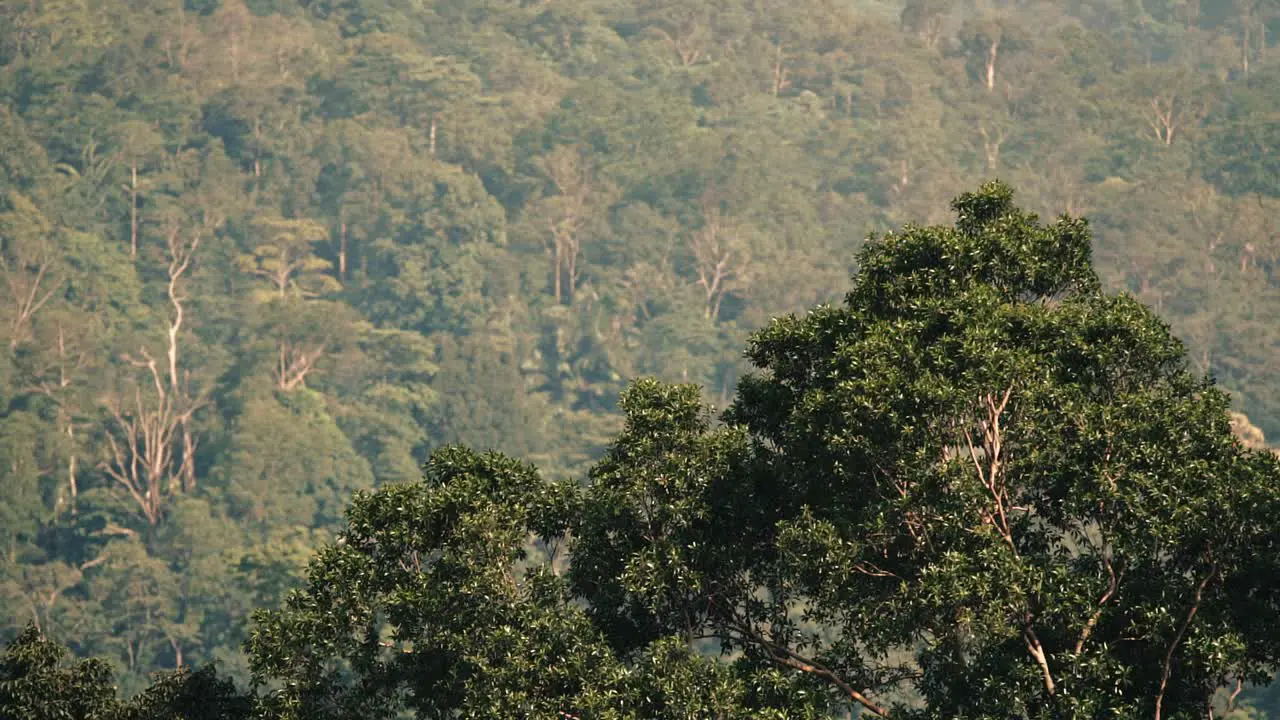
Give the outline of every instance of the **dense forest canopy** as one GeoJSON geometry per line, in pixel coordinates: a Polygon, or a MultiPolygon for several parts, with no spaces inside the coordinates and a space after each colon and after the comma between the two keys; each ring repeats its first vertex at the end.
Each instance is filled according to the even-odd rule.
{"type": "MultiPolygon", "coordinates": [[[[241,683],[251,672],[242,648],[253,608],[278,606],[316,550],[333,539],[354,492],[414,480],[434,449],[455,442],[532,461],[548,479],[583,478],[623,426],[618,397],[636,376],[700,385],[712,405],[729,406],[745,370],[748,333],[778,316],[842,297],[868,234],[951,220],[949,200],[982,178],[1005,178],[1029,211],[1089,217],[1100,286],[1150,305],[1186,344],[1192,374],[1216,377],[1257,445],[1280,432],[1280,373],[1275,363],[1280,311],[1280,65],[1275,61],[1280,5],[1272,0],[1075,0],[1056,2],[625,0],[23,0],[0,3],[0,583],[0,636],[15,639],[28,622],[81,657],[104,657],[127,694],[145,687],[150,671],[214,662],[241,683]]],[[[1280,705],[1257,694],[1255,718],[1280,705]]]]}
{"type": "Polygon", "coordinates": [[[618,399],[624,426],[583,481],[546,479],[530,464],[453,445],[432,452],[421,481],[356,492],[341,532],[308,563],[306,582],[278,608],[258,612],[247,644],[253,689],[243,693],[211,666],[160,674],[148,689],[122,702],[102,659],[63,664],[63,650],[32,623],[0,656],[0,717],[112,720],[123,717],[240,720],[400,720],[404,718],[810,718],[864,716],[913,720],[1249,717],[1257,707],[1238,698],[1246,682],[1267,682],[1280,664],[1280,593],[1275,516],[1280,510],[1280,461],[1270,449],[1247,447],[1226,395],[1188,370],[1184,347],[1152,311],[1129,295],[1104,293],[1092,263],[1088,223],[1065,215],[1048,227],[1013,205],[1009,187],[992,182],[955,200],[956,226],[915,227],[867,241],[845,303],[779,317],[751,337],[746,356],[759,372],[742,378],[731,406],[715,424],[697,386],[638,379],[618,399]]]}

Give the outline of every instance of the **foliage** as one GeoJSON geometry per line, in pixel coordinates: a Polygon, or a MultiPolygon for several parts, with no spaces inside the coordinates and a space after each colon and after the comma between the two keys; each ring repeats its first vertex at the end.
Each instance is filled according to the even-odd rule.
{"type": "MultiPolygon", "coordinates": [[[[1227,717],[1253,712],[1235,703],[1243,683],[1265,681],[1280,663],[1274,515],[1280,507],[1280,459],[1239,439],[1226,395],[1189,371],[1183,346],[1151,311],[1127,295],[1106,294],[1092,268],[1088,224],[1066,216],[1047,226],[1014,205],[1010,188],[993,182],[955,200],[955,226],[913,226],[867,242],[845,304],[779,318],[753,336],[747,354],[755,367],[717,426],[695,386],[639,380],[619,400],[626,424],[582,484],[542,478],[533,465],[452,445],[431,453],[421,481],[357,493],[338,538],[323,547],[278,610],[259,611],[247,644],[254,692],[246,696],[210,669],[168,675],[122,706],[100,661],[84,661],[72,672],[56,670],[61,650],[31,628],[10,647],[3,666],[11,679],[0,709],[27,707],[41,682],[86,718],[119,711],[126,717],[396,718],[401,717],[829,717],[839,711],[894,718],[1203,717],[1229,689],[1227,717]]],[[[149,605],[168,592],[162,564],[150,584],[112,607],[144,608],[166,638],[181,637],[178,620],[149,605]]],[[[106,547],[114,558],[140,550],[119,541],[106,547]]]]}
{"type": "MultiPolygon", "coordinates": [[[[840,297],[866,235],[946,219],[945,201],[976,175],[1010,180],[1028,209],[1090,217],[1099,286],[1149,304],[1186,345],[1192,374],[1213,376],[1262,434],[1280,433],[1275,218],[1279,209],[1273,165],[1277,7],[1270,1],[1024,3],[664,1],[404,2],[389,0],[86,1],[0,4],[0,639],[15,639],[29,621],[79,656],[107,655],[127,695],[160,669],[218,660],[238,682],[250,679],[241,651],[250,609],[297,583],[296,563],[338,530],[352,491],[412,480],[432,449],[459,442],[535,461],[549,479],[583,478],[624,422],[619,398],[638,376],[700,385],[712,403],[729,404],[748,365],[739,356],[750,327],[840,297]],[[128,588],[135,575],[158,589],[151,597],[128,588]],[[287,538],[278,556],[261,548],[287,538]]],[[[747,440],[696,414],[668,441],[728,472],[747,440]]],[[[643,614],[683,606],[673,597],[616,598],[594,610],[662,635],[676,627],[643,614]]],[[[595,473],[618,499],[649,487],[625,468],[661,468],[662,462],[616,452],[595,473]]],[[[716,484],[707,476],[670,489],[683,504],[716,484]]],[[[663,527],[675,537],[723,530],[714,524],[663,527]]],[[[978,381],[954,375],[948,409],[978,381]]],[[[796,500],[778,488],[770,506],[792,507],[796,500]]],[[[1010,351],[1005,372],[1030,360],[1010,351]]],[[[687,582],[730,582],[693,573],[687,582]]]]}

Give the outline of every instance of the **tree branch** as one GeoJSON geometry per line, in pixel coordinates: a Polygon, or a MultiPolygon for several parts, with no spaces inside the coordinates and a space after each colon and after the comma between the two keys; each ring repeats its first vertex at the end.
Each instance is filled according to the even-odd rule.
{"type": "Polygon", "coordinates": [[[1024,643],[1040,668],[1044,678],[1044,684],[1049,695],[1053,696],[1057,690],[1044,649],[1030,624],[1029,614],[1023,630],[1024,643]]]}
{"type": "Polygon", "coordinates": [[[772,661],[799,671],[819,677],[836,686],[851,699],[875,716],[885,718],[889,717],[888,710],[872,701],[862,693],[853,687],[838,674],[815,661],[805,657],[786,646],[774,642],[740,622],[731,622],[730,627],[765,650],[772,661]]]}
{"type": "Polygon", "coordinates": [[[1199,584],[1195,592],[1193,602],[1186,616],[1183,620],[1176,634],[1165,655],[1161,680],[1155,703],[1154,720],[1161,720],[1163,700],[1171,670],[1172,660],[1176,649],[1198,611],[1205,588],[1218,573],[1217,563],[1211,565],[1210,571],[1199,584]]]}
{"type": "Polygon", "coordinates": [[[1103,554],[1102,561],[1109,577],[1109,583],[1107,589],[1098,601],[1098,607],[1086,623],[1074,647],[1074,655],[1079,656],[1082,651],[1083,647],[1096,625],[1104,611],[1104,606],[1117,590],[1119,578],[1114,570],[1112,563],[1103,554]]]}

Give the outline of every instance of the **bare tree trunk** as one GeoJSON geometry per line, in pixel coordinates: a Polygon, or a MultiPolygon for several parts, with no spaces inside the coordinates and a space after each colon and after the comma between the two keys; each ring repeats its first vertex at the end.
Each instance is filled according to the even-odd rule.
{"type": "Polygon", "coordinates": [[[436,155],[437,127],[437,120],[434,114],[433,114],[430,121],[429,130],[429,152],[433,157],[436,155]]]}
{"type": "Polygon", "coordinates": [[[571,238],[567,262],[567,278],[568,282],[567,297],[571,305],[576,293],[578,277],[578,267],[577,262],[580,249],[576,238],[571,238]]]}
{"type": "Polygon", "coordinates": [[[345,219],[345,210],[343,214],[340,218],[339,231],[339,242],[338,265],[339,280],[345,282],[347,273],[347,234],[348,228],[345,219]]]}
{"type": "Polygon", "coordinates": [[[305,380],[308,374],[314,370],[316,364],[327,352],[327,345],[322,343],[309,346],[292,345],[282,336],[279,342],[277,374],[277,389],[286,392],[305,386],[305,380]]]}
{"type": "Polygon", "coordinates": [[[723,298],[730,292],[741,288],[746,284],[750,259],[745,248],[733,246],[738,245],[731,229],[727,227],[718,211],[704,201],[703,216],[704,220],[703,227],[691,236],[691,248],[694,259],[698,285],[704,290],[704,318],[714,322],[718,319],[723,298]]]}
{"type": "Polygon", "coordinates": [[[1251,42],[1250,25],[1251,17],[1246,15],[1243,25],[1243,31],[1241,47],[1241,65],[1243,74],[1247,77],[1250,71],[1250,48],[1251,42]]]}
{"type": "Polygon", "coordinates": [[[556,302],[560,304],[562,297],[562,245],[561,241],[558,237],[554,240],[553,261],[554,268],[553,287],[553,294],[556,302]]]}
{"type": "MultiPolygon", "coordinates": [[[[74,418],[64,393],[73,383],[72,373],[82,369],[90,353],[82,350],[73,357],[66,341],[66,335],[64,325],[59,321],[56,325],[55,350],[57,378],[51,382],[45,377],[51,368],[43,367],[36,373],[43,377],[30,389],[47,397],[57,408],[56,424],[57,432],[65,434],[68,438],[67,481],[66,491],[72,515],[76,514],[78,463],[74,418]]],[[[65,496],[60,488],[57,501],[59,512],[65,496]]]]}
{"type": "Polygon", "coordinates": [[[167,238],[170,256],[168,294],[174,312],[167,328],[167,371],[162,373],[155,358],[144,347],[140,351],[141,359],[125,357],[135,367],[146,370],[154,390],[154,404],[144,400],[142,384],[135,388],[132,407],[127,409],[118,397],[107,400],[114,427],[107,435],[109,457],[99,467],[127,492],[148,524],[154,527],[162,517],[165,496],[194,487],[194,453],[196,445],[190,426],[192,416],[202,403],[189,397],[189,389],[179,383],[179,336],[185,317],[184,298],[180,291],[180,281],[190,267],[201,237],[197,231],[190,242],[182,240],[181,224],[176,221],[170,226],[167,238]],[[175,463],[175,451],[178,447],[181,454],[175,463]]]}
{"type": "Polygon", "coordinates": [[[182,490],[186,492],[194,491],[196,487],[195,466],[195,455],[197,444],[191,426],[191,417],[183,417],[181,424],[182,444],[182,457],[180,467],[182,490]]]}
{"type": "Polygon", "coordinates": [[[166,637],[171,647],[175,654],[175,668],[182,668],[184,665],[184,657],[181,643],[175,638],[167,633],[166,632],[166,637]]]}
{"type": "Polygon", "coordinates": [[[988,173],[997,171],[998,167],[1001,146],[1006,138],[1005,133],[1002,128],[994,133],[989,132],[984,124],[979,124],[979,131],[983,139],[984,150],[985,154],[985,168],[988,173]]]}
{"type": "Polygon", "coordinates": [[[593,190],[593,180],[578,149],[561,148],[542,160],[543,171],[559,193],[543,201],[556,204],[546,222],[550,235],[548,248],[553,272],[553,295],[557,303],[567,300],[571,302],[579,278],[578,259],[582,245],[580,234],[587,211],[588,199],[593,190]]]}
{"type": "Polygon", "coordinates": [[[996,74],[996,63],[998,51],[999,40],[992,40],[988,52],[986,64],[986,71],[985,84],[988,91],[994,91],[996,74]]]}
{"type": "Polygon", "coordinates": [[[786,71],[783,66],[783,55],[784,51],[783,47],[780,43],[776,48],[775,61],[773,71],[772,94],[775,98],[780,94],[781,90],[787,86],[786,71]]]}
{"type": "MultiPolygon", "coordinates": [[[[71,512],[74,516],[77,512],[78,485],[77,482],[78,462],[78,458],[73,449],[69,459],[68,466],[68,485],[71,498],[71,512]]],[[[69,423],[67,427],[67,433],[73,445],[75,441],[74,429],[69,423]]]]}
{"type": "Polygon", "coordinates": [[[136,159],[131,165],[131,178],[130,193],[131,199],[130,216],[131,228],[130,226],[131,254],[131,258],[136,258],[138,250],[138,206],[137,202],[138,194],[138,180],[137,171],[138,169],[136,159]]]}

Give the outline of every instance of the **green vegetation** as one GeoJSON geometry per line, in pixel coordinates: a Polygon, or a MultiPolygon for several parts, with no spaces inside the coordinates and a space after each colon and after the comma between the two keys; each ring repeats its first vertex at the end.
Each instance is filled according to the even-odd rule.
{"type": "Polygon", "coordinates": [[[59,649],[30,626],[0,660],[0,710],[16,717],[194,717],[308,719],[431,717],[550,718],[823,718],[839,712],[894,718],[1199,718],[1216,711],[1244,717],[1257,709],[1225,691],[1270,677],[1280,662],[1280,559],[1274,554],[1280,498],[1280,458],[1236,439],[1227,396],[1189,372],[1182,345],[1150,310],[1129,296],[1105,294],[1092,267],[1088,225],[1066,216],[1048,228],[1014,206],[1009,188],[994,182],[955,201],[956,227],[908,227],[864,246],[855,283],[844,304],[780,318],[753,336],[747,355],[759,372],[744,378],[722,424],[714,424],[696,386],[639,380],[619,399],[625,425],[583,484],[543,479],[533,465],[452,446],[432,453],[423,480],[356,494],[343,531],[309,563],[306,582],[276,610],[259,612],[247,646],[256,694],[244,695],[210,669],[166,675],[134,699],[120,702],[99,659],[60,668],[59,649]]]}
{"type": "MultiPolygon", "coordinates": [[[[524,642],[526,664],[567,642],[563,673],[512,697],[495,690],[529,666],[485,669],[488,685],[441,691],[431,702],[484,702],[494,716],[570,696],[593,718],[624,712],[693,716],[807,712],[831,698],[756,654],[696,597],[786,582],[750,604],[793,643],[815,632],[822,656],[870,689],[907,663],[929,678],[883,702],[927,700],[943,714],[993,711],[960,703],[955,685],[986,677],[1043,711],[1045,689],[1027,646],[1048,647],[1057,703],[1104,702],[1078,693],[1105,680],[1150,699],[1165,665],[1158,652],[1204,578],[1203,606],[1178,644],[1165,715],[1220,679],[1262,681],[1271,664],[1268,596],[1236,593],[1269,573],[1264,539],[1268,460],[1227,446],[1227,401],[1196,379],[1211,374],[1242,413],[1235,425],[1253,446],[1280,432],[1280,277],[1278,5],[1271,0],[988,2],[617,0],[25,0],[0,4],[0,641],[17,640],[2,672],[70,688],[67,702],[115,708],[114,681],[140,718],[199,696],[243,702],[220,678],[318,676],[267,651],[288,646],[311,618],[285,600],[313,556],[342,558],[343,511],[377,514],[384,493],[407,492],[423,513],[446,501],[507,523],[482,540],[450,525],[431,541],[486,558],[470,580],[493,591],[489,607],[543,633],[504,640],[462,614],[436,639],[451,652],[499,657],[524,642]],[[929,467],[969,456],[959,433],[989,394],[998,408],[1007,390],[1015,440],[1037,451],[1009,461],[1038,512],[1007,512],[1014,543],[981,517],[985,476],[929,467]],[[1089,217],[1092,241],[1073,223],[982,230],[986,210],[971,208],[953,231],[909,227],[859,255],[867,234],[944,221],[953,195],[997,175],[1019,189],[1019,204],[1046,217],[1089,217]],[[494,450],[535,465],[548,488],[591,481],[541,510],[543,482],[503,460],[454,457],[468,479],[449,492],[416,484],[422,465],[446,444],[494,450]],[[530,533],[572,529],[575,572],[547,578],[549,545],[533,547],[508,588],[497,570],[530,533]],[[636,542],[629,507],[663,476],[678,477],[663,535],[636,542]],[[1117,641],[1063,656],[1067,633],[1109,587],[1106,561],[1124,579],[1090,636],[1117,641]],[[848,563],[887,551],[907,586],[886,588],[848,563]],[[641,375],[698,387],[708,403],[731,410],[720,429],[689,388],[627,384],[641,375]],[[899,546],[925,527],[953,564],[899,546]],[[770,319],[840,298],[857,274],[847,305],[791,321],[770,319]],[[102,663],[62,667],[41,636],[102,663]],[[917,489],[891,503],[869,466],[917,489]],[[1091,485],[1103,474],[1132,477],[1132,497],[1091,485]],[[151,672],[218,663],[219,671],[172,676],[152,688],[151,672]],[[1033,613],[1034,642],[1009,620],[1010,607],[1033,613]],[[255,608],[285,608],[261,625],[246,656],[255,608]],[[1098,458],[1107,445],[1135,456],[1113,470],[1098,458]],[[692,646],[742,660],[723,666],[687,654],[692,646]],[[620,707],[605,696],[686,704],[620,707]],[[1137,529],[1168,526],[1154,550],[1137,529]],[[749,478],[735,492],[720,496],[722,477],[749,478]],[[971,597],[959,615],[938,598],[971,597]],[[1140,303],[1168,322],[1181,350],[1140,303]],[[780,473],[763,487],[761,463],[780,473]],[[766,374],[740,384],[752,363],[766,374]]],[[[365,702],[350,681],[401,682],[357,663],[332,689],[297,686],[297,702],[365,702]]],[[[1280,716],[1280,699],[1255,689],[1249,717],[1280,716]]],[[[336,644],[314,661],[359,658],[336,644]]]]}

